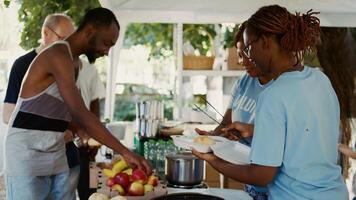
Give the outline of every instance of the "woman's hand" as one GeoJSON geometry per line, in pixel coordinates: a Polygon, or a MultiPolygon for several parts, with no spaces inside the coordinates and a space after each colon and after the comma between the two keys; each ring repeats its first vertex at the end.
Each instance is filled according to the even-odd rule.
{"type": "Polygon", "coordinates": [[[253,135],[253,133],[254,125],[250,124],[248,124],[240,122],[234,122],[227,127],[228,128],[223,128],[222,131],[226,133],[225,134],[229,135],[229,133],[238,132],[241,138],[242,137],[252,137],[253,135]]]}
{"type": "Polygon", "coordinates": [[[202,130],[198,128],[195,128],[196,133],[198,133],[200,135],[213,135],[212,132],[207,132],[209,131],[202,130]]]}
{"type": "Polygon", "coordinates": [[[238,136],[233,133],[233,131],[223,131],[223,129],[222,129],[218,132],[215,133],[209,132],[196,128],[195,130],[199,135],[218,136],[224,137],[230,140],[237,141],[240,139],[238,136]]]}
{"type": "Polygon", "coordinates": [[[197,151],[194,149],[193,148],[192,152],[194,155],[201,159],[206,161],[210,163],[211,162],[219,160],[219,158],[212,153],[201,153],[197,151]]]}
{"type": "Polygon", "coordinates": [[[344,154],[348,156],[353,153],[352,147],[351,149],[348,145],[342,144],[340,143],[338,146],[339,151],[344,154]]]}

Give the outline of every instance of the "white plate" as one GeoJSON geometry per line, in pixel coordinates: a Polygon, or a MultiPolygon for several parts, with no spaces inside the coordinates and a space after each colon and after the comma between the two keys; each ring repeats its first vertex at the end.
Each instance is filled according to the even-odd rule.
{"type": "Polygon", "coordinates": [[[250,164],[250,161],[249,157],[250,153],[250,147],[247,146],[236,141],[226,141],[228,142],[220,143],[215,143],[217,144],[211,146],[211,148],[215,155],[220,158],[226,161],[233,163],[233,164],[244,165],[250,164]]]}
{"type": "MultiPolygon", "coordinates": [[[[175,145],[178,147],[191,150],[193,148],[199,152],[203,153],[207,153],[212,152],[211,145],[209,145],[201,144],[193,142],[195,138],[199,136],[200,135],[188,136],[182,135],[184,136],[171,136],[175,145]]],[[[216,142],[216,144],[223,143],[227,142],[229,140],[225,138],[218,136],[207,136],[210,138],[214,139],[216,142]]]]}

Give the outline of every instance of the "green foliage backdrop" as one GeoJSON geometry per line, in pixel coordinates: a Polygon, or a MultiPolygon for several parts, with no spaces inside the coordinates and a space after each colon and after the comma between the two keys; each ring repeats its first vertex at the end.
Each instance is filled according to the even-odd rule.
{"type": "Polygon", "coordinates": [[[19,10],[19,21],[24,23],[21,38],[20,46],[26,50],[39,46],[39,40],[41,36],[41,27],[45,18],[48,14],[57,13],[65,13],[72,18],[76,25],[78,24],[84,15],[87,10],[100,6],[98,0],[21,0],[21,7],[19,10]]]}

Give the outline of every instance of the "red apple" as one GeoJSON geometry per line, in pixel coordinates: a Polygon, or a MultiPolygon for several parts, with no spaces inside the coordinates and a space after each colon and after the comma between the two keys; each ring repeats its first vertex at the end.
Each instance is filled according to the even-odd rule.
{"type": "Polygon", "coordinates": [[[155,176],[152,175],[148,177],[147,185],[148,184],[154,186],[154,187],[158,185],[158,178],[155,176]]]}
{"type": "Polygon", "coordinates": [[[122,186],[123,187],[125,187],[129,185],[130,181],[129,175],[125,173],[120,173],[116,174],[114,178],[115,182],[116,183],[122,186]]]}
{"type": "Polygon", "coordinates": [[[108,178],[106,182],[106,185],[111,188],[115,183],[115,182],[114,178],[108,178]]]}
{"type": "Polygon", "coordinates": [[[136,181],[134,182],[133,182],[129,185],[128,192],[130,195],[135,196],[140,196],[144,195],[144,188],[143,184],[137,181],[136,181]]]}
{"type": "Polygon", "coordinates": [[[138,181],[143,184],[145,184],[147,181],[147,176],[145,172],[143,170],[139,169],[135,169],[132,173],[131,178],[134,181],[138,181]]]}

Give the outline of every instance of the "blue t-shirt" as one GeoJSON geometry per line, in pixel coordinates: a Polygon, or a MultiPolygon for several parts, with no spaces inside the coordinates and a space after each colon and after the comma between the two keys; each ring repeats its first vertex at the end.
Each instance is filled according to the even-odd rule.
{"type": "MultiPolygon", "coordinates": [[[[7,103],[16,104],[20,91],[23,79],[30,65],[37,55],[36,51],[35,49],[16,59],[11,69],[8,85],[4,102],[7,103]]],[[[79,152],[77,148],[74,144],[73,142],[70,142],[66,143],[66,152],[68,164],[70,168],[74,167],[78,165],[79,165],[79,152]]]]}
{"type": "Polygon", "coordinates": [[[270,199],[290,200],[295,199],[305,199],[344,200],[348,199],[347,190],[341,174],[341,169],[337,164],[337,159],[338,153],[337,148],[339,133],[339,105],[337,97],[329,80],[320,70],[313,68],[306,67],[301,71],[296,71],[283,73],[280,77],[271,83],[259,96],[257,103],[254,136],[250,158],[252,163],[267,166],[279,167],[279,170],[272,183],[268,184],[270,199]]]}
{"type": "MultiPolygon", "coordinates": [[[[233,123],[237,121],[248,124],[254,124],[256,104],[258,96],[268,84],[263,85],[259,82],[258,78],[254,78],[246,74],[237,81],[233,88],[232,93],[231,102],[227,108],[232,110],[231,118],[233,123]]],[[[244,138],[239,141],[251,147],[252,137],[248,138],[244,138]]],[[[266,192],[268,191],[266,187],[250,186],[259,192],[266,192]]]]}

